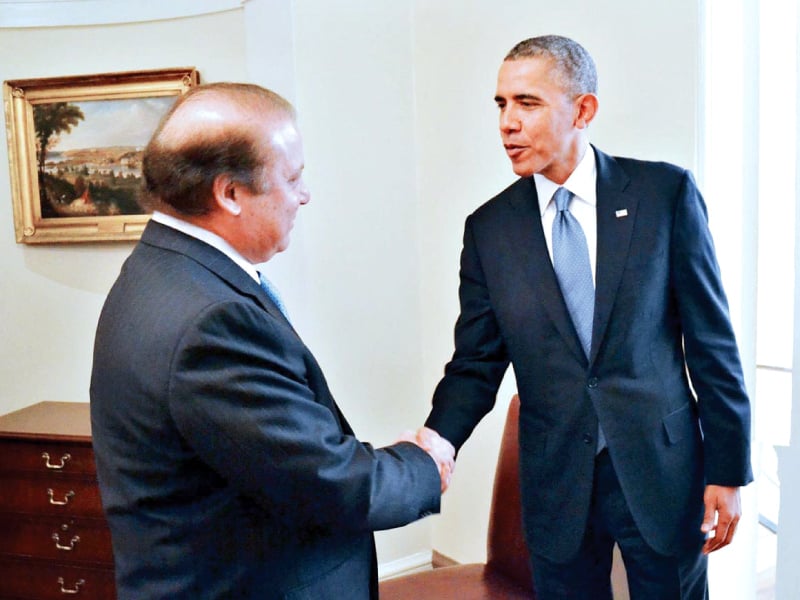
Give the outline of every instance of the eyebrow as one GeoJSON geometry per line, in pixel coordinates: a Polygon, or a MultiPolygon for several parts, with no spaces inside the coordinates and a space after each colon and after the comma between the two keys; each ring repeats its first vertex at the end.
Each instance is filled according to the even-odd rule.
{"type": "MultiPolygon", "coordinates": [[[[534,94],[517,94],[510,97],[516,101],[541,101],[540,97],[534,94]]],[[[494,97],[495,102],[506,101],[506,97],[498,95],[494,97]]]]}

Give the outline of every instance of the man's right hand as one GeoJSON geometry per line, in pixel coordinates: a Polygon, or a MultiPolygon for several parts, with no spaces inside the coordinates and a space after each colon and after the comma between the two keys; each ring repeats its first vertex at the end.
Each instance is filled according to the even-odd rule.
{"type": "Polygon", "coordinates": [[[455,469],[455,450],[451,443],[441,436],[435,431],[426,427],[422,427],[415,433],[412,431],[407,431],[402,434],[398,440],[414,443],[427,452],[435,462],[439,470],[441,481],[441,490],[443,494],[450,485],[452,474],[455,469]]]}

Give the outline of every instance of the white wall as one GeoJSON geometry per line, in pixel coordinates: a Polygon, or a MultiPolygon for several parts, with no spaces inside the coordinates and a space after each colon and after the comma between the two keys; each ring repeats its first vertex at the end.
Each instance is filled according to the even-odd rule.
{"type": "MultiPolygon", "coordinates": [[[[800,538],[797,534],[800,530],[800,511],[796,510],[800,502],[800,244],[796,240],[794,256],[795,282],[794,289],[793,382],[791,426],[791,441],[789,447],[779,448],[779,475],[781,483],[780,525],[782,529],[778,538],[778,554],[776,600],[790,600],[800,597],[800,570],[796,569],[800,558],[800,538]]],[[[800,59],[796,62],[795,129],[795,178],[795,196],[800,199],[800,59]]],[[[798,4],[795,16],[796,22],[796,36],[795,41],[796,55],[800,54],[800,4],[798,4]]],[[[795,208],[795,232],[800,232],[800,201],[795,208]]]]}
{"type": "MultiPolygon", "coordinates": [[[[294,3],[297,109],[306,147],[306,177],[312,196],[310,204],[301,210],[304,281],[289,306],[302,306],[305,316],[299,330],[322,364],[333,391],[356,432],[377,444],[392,443],[403,429],[416,429],[426,416],[429,390],[422,383],[420,276],[422,268],[417,252],[416,153],[414,135],[414,75],[412,59],[412,24],[410,2],[328,2],[324,0],[305,0],[294,3]]],[[[382,563],[430,550],[431,518],[401,530],[379,533],[376,538],[382,563]]],[[[298,285],[293,274],[286,272],[286,285],[298,285]]],[[[295,246],[277,263],[297,255],[295,246]]]]}

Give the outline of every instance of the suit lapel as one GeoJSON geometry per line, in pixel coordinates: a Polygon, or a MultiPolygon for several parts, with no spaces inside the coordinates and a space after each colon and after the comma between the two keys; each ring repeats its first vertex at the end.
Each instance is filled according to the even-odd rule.
{"type": "Polygon", "coordinates": [[[521,296],[526,301],[538,298],[555,326],[571,350],[584,364],[587,360],[561,292],[549,254],[544,234],[536,187],[532,177],[520,180],[510,191],[509,201],[515,213],[510,223],[509,234],[511,238],[517,240],[521,255],[520,263],[525,269],[521,282],[527,289],[521,296]]]}
{"type": "Polygon", "coordinates": [[[597,166],[597,251],[596,294],[591,356],[591,360],[595,359],[607,327],[627,259],[638,206],[638,198],[626,192],[630,179],[613,158],[595,149],[597,166]]]}

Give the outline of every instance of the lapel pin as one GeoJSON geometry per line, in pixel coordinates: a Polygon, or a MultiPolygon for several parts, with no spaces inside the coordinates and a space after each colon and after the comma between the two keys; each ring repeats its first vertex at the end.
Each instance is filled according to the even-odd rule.
{"type": "Polygon", "coordinates": [[[617,218],[623,218],[629,215],[627,209],[618,209],[620,210],[616,210],[615,214],[617,218]]]}

